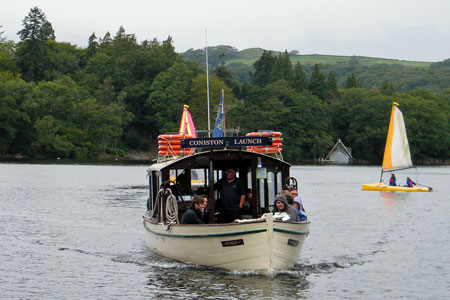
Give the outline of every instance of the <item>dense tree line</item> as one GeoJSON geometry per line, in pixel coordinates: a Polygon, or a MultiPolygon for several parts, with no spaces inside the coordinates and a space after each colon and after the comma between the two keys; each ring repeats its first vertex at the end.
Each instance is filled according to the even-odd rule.
{"type": "MultiPolygon", "coordinates": [[[[109,32],[99,38],[93,33],[88,39],[88,45],[85,49],[56,40],[55,31],[43,12],[36,7],[23,19],[23,29],[17,33],[22,41],[15,43],[8,40],[0,33],[0,155],[20,154],[32,157],[96,158],[109,154],[120,155],[130,150],[157,151],[156,137],[163,132],[177,132],[183,104],[189,104],[197,129],[208,129],[206,73],[200,64],[176,52],[170,36],[162,42],[152,38],[138,43],[134,34],[128,34],[122,26],[113,36],[109,32]]],[[[358,70],[366,68],[367,75],[374,70],[357,64],[346,70],[344,80],[341,71],[317,64],[309,66],[291,62],[291,53],[274,53],[264,50],[248,74],[249,81],[240,81],[225,62],[225,58],[234,55],[234,47],[215,47],[209,83],[211,108],[209,113],[213,125],[222,87],[225,91],[226,128],[238,128],[244,133],[265,128],[283,132],[283,156],[292,163],[324,157],[339,137],[348,146],[352,147],[354,157],[378,163],[382,157],[392,101],[399,102],[405,118],[412,152],[416,161],[431,159],[444,160],[450,157],[450,89],[443,89],[437,94],[426,90],[398,88],[390,77],[383,74],[381,69],[375,72],[379,85],[367,87],[366,75],[358,70]]],[[[429,67],[437,72],[449,67],[445,61],[429,67]]],[[[198,52],[191,50],[190,54],[193,58],[198,52]]]]}

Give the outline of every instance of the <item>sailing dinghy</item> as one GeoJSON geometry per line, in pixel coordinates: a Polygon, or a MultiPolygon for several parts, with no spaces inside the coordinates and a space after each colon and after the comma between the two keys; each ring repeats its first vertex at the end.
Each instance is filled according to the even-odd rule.
{"type": "Polygon", "coordinates": [[[399,103],[393,102],[391,117],[389,127],[385,149],[383,160],[380,182],[373,184],[362,184],[362,190],[377,191],[393,191],[416,192],[428,192],[432,191],[432,187],[421,187],[415,186],[411,187],[403,186],[393,186],[387,185],[382,182],[384,172],[391,172],[411,168],[413,168],[410,152],[403,115],[399,108],[398,109],[399,103]]]}

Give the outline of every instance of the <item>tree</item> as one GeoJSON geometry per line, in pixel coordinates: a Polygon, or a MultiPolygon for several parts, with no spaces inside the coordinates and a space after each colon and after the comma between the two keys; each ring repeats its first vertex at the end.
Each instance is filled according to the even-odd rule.
{"type": "Polygon", "coordinates": [[[13,41],[9,41],[1,35],[4,32],[0,32],[0,70],[7,71],[14,73],[17,71],[16,68],[16,64],[14,56],[15,49],[15,45],[13,41]]]}
{"type": "Polygon", "coordinates": [[[272,55],[272,51],[265,51],[265,49],[260,58],[253,64],[255,71],[250,73],[250,77],[254,84],[263,87],[269,83],[273,81],[273,68],[277,58],[272,55]]]}
{"type": "Polygon", "coordinates": [[[400,105],[405,121],[410,148],[413,160],[416,164],[418,160],[424,160],[428,158],[448,158],[450,154],[450,108],[449,104],[441,99],[436,95],[426,91],[417,90],[404,93],[397,93],[395,99],[400,105]]]}
{"type": "Polygon", "coordinates": [[[234,88],[236,85],[235,81],[231,73],[227,68],[224,61],[223,61],[214,69],[213,74],[215,75],[220,79],[225,82],[226,85],[231,88],[234,88]]]}
{"type": "Polygon", "coordinates": [[[49,63],[48,48],[47,41],[55,40],[54,32],[50,22],[48,22],[45,15],[37,6],[31,9],[29,14],[24,18],[23,23],[24,28],[16,34],[18,34],[22,42],[18,44],[17,54],[17,64],[25,80],[38,82],[45,79],[46,71],[50,68],[49,63]]]}
{"type": "Polygon", "coordinates": [[[86,54],[87,58],[88,59],[94,56],[96,53],[99,47],[99,43],[97,42],[97,38],[95,34],[96,33],[92,33],[88,40],[88,45],[86,54]]]}
{"type": "Polygon", "coordinates": [[[35,8],[31,8],[29,14],[24,18],[23,22],[23,29],[17,33],[22,41],[26,40],[39,41],[55,40],[55,36],[54,31],[50,22],[46,19],[45,13],[37,7],[33,7],[35,8]]]}
{"type": "Polygon", "coordinates": [[[187,103],[189,99],[189,93],[194,72],[190,70],[187,63],[180,60],[166,71],[162,72],[156,77],[151,86],[151,91],[146,104],[146,108],[148,112],[146,118],[153,135],[157,135],[164,132],[172,132],[178,130],[179,123],[183,105],[187,103]]]}
{"type": "Polygon", "coordinates": [[[326,84],[327,88],[327,91],[333,94],[335,94],[337,91],[337,81],[335,75],[333,71],[330,71],[328,76],[326,84]]]}
{"type": "Polygon", "coordinates": [[[339,99],[331,103],[329,107],[330,128],[333,130],[333,135],[335,139],[339,138],[347,142],[345,143],[352,148],[352,155],[356,158],[381,163],[388,128],[390,111],[393,99],[390,97],[381,95],[376,91],[369,91],[357,88],[347,90],[341,95],[339,99]]]}
{"type": "Polygon", "coordinates": [[[390,96],[394,95],[395,91],[395,89],[394,85],[387,80],[384,80],[382,84],[380,90],[381,94],[390,96]]]}
{"type": "Polygon", "coordinates": [[[355,88],[359,88],[361,85],[360,83],[354,74],[353,72],[352,75],[348,77],[347,78],[346,84],[345,87],[347,89],[355,88]]]}
{"type": "Polygon", "coordinates": [[[293,74],[292,65],[290,59],[289,54],[285,49],[285,51],[282,55],[280,52],[274,64],[272,72],[272,76],[273,80],[278,80],[283,79],[289,83],[292,79],[293,74]]]}
{"type": "Polygon", "coordinates": [[[314,67],[309,84],[309,90],[320,99],[324,100],[326,88],[325,77],[320,71],[319,65],[315,63],[314,67]]]}
{"type": "MultiPolygon", "coordinates": [[[[196,76],[192,81],[189,104],[191,113],[197,129],[208,129],[207,81],[205,72],[196,76]]],[[[227,87],[224,82],[214,75],[210,75],[209,78],[209,89],[210,93],[209,98],[210,126],[211,130],[213,129],[219,103],[221,96],[221,91],[224,87],[225,101],[225,110],[239,113],[239,109],[235,109],[238,102],[233,95],[231,88],[227,87]]],[[[235,115],[231,113],[226,113],[226,128],[233,128],[235,115]]]]}
{"type": "Polygon", "coordinates": [[[303,70],[302,66],[299,61],[295,66],[293,71],[293,75],[291,83],[292,88],[297,92],[301,92],[307,90],[308,86],[308,82],[307,81],[305,72],[303,70]]]}

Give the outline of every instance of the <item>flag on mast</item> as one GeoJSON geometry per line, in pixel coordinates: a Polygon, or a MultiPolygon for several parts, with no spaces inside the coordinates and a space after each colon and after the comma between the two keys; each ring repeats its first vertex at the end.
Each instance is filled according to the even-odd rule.
{"type": "Polygon", "coordinates": [[[196,132],[196,131],[191,115],[188,109],[189,107],[188,105],[184,105],[181,121],[180,123],[179,134],[187,134],[192,135],[194,139],[195,138],[197,137],[196,132]]]}
{"type": "Polygon", "coordinates": [[[213,137],[223,137],[224,135],[225,124],[224,109],[224,93],[222,88],[222,94],[219,105],[217,114],[216,119],[215,125],[213,133],[213,137]]]}

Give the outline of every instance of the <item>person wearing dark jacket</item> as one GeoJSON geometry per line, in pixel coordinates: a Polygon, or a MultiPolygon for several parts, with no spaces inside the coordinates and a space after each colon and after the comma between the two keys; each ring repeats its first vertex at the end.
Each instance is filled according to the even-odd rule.
{"type": "Polygon", "coordinates": [[[240,179],[236,177],[236,169],[233,167],[227,167],[225,170],[225,177],[222,178],[214,184],[214,188],[219,192],[219,200],[217,204],[217,211],[220,212],[219,218],[221,223],[230,223],[237,219],[241,219],[241,209],[243,208],[245,201],[245,188],[243,184],[240,179]]]}
{"type": "Polygon", "coordinates": [[[295,208],[291,205],[287,203],[286,196],[283,194],[277,194],[275,198],[275,204],[274,213],[277,212],[286,212],[287,214],[290,218],[287,222],[299,222],[300,220],[299,216],[295,208]]]}
{"type": "Polygon", "coordinates": [[[207,199],[202,196],[194,196],[192,199],[192,205],[187,209],[182,218],[181,223],[182,224],[205,224],[204,219],[204,214],[205,208],[207,204],[207,199]]]}

